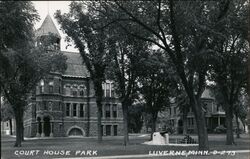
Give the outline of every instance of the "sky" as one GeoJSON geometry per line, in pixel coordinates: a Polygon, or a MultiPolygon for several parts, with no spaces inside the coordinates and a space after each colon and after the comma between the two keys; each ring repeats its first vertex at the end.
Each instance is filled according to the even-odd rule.
{"type": "Polygon", "coordinates": [[[69,46],[66,50],[67,42],[64,41],[66,36],[67,35],[63,33],[61,29],[60,31],[60,26],[57,22],[57,21],[54,17],[54,12],[55,14],[56,10],[61,10],[62,13],[66,13],[69,12],[69,4],[72,2],[70,1],[32,1],[32,2],[40,17],[40,21],[35,23],[35,29],[38,29],[41,25],[45,18],[48,14],[50,15],[60,34],[62,38],[61,41],[61,50],[63,51],[67,51],[78,52],[78,50],[73,47],[75,46],[69,46]]]}

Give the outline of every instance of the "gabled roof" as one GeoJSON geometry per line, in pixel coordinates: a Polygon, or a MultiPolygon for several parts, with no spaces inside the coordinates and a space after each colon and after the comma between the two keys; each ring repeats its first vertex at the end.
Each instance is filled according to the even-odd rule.
{"type": "Polygon", "coordinates": [[[215,96],[214,98],[213,94],[209,88],[206,88],[202,94],[201,98],[210,99],[215,99],[215,96]]]}
{"type": "Polygon", "coordinates": [[[52,19],[49,14],[48,14],[42,24],[40,28],[38,29],[37,30],[35,34],[36,34],[36,37],[44,35],[49,35],[49,33],[51,33],[57,35],[60,39],[61,37],[52,19]]]}
{"type": "Polygon", "coordinates": [[[86,67],[83,63],[82,57],[81,57],[80,53],[70,52],[62,51],[63,55],[65,55],[67,58],[67,62],[66,60],[67,66],[67,68],[64,74],[63,75],[63,76],[70,77],[78,77],[82,78],[89,77],[89,74],[86,67]]]}

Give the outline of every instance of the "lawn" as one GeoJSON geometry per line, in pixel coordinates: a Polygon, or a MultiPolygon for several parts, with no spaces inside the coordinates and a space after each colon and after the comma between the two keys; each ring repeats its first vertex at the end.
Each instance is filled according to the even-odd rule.
{"type": "MultiPolygon", "coordinates": [[[[97,142],[96,138],[61,138],[39,139],[27,139],[23,142],[22,147],[18,148],[13,147],[14,142],[15,138],[8,136],[3,136],[1,141],[2,147],[1,154],[3,159],[24,158],[61,158],[80,157],[80,158],[92,156],[107,156],[107,158],[111,158],[108,156],[127,155],[143,155],[139,156],[129,157],[130,158],[158,158],[155,156],[150,156],[149,153],[150,152],[177,151],[190,151],[197,150],[197,146],[190,146],[186,147],[176,146],[165,146],[146,145],[141,143],[149,140],[149,135],[140,135],[130,134],[130,145],[126,146],[122,145],[123,137],[104,137],[102,143],[97,142]],[[22,155],[25,151],[28,155],[22,155]],[[66,154],[68,150],[70,153],[66,154]],[[57,156],[56,153],[60,153],[57,156]]],[[[250,150],[249,146],[250,140],[248,135],[244,135],[239,139],[235,139],[237,144],[238,145],[225,145],[225,135],[209,135],[210,150],[222,151],[239,150],[250,150]]],[[[196,156],[192,155],[188,157],[180,155],[176,156],[168,156],[167,158],[192,158],[201,157],[205,159],[208,158],[218,159],[221,158],[244,158],[248,159],[248,153],[241,154],[236,154],[235,156],[227,155],[196,156]]],[[[177,136],[173,135],[175,136],[170,136],[170,141],[174,142],[183,136],[177,136]]],[[[163,157],[157,157],[159,158],[166,158],[165,156],[163,157]]],[[[197,140],[196,136],[192,137],[197,140]]]]}

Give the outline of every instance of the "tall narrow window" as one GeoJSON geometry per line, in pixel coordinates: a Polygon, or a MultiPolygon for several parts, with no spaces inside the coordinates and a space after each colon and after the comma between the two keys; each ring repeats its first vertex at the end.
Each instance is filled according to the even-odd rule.
{"type": "Polygon", "coordinates": [[[103,83],[102,86],[102,90],[103,92],[102,91],[104,97],[105,95],[105,83],[103,83]]]}
{"type": "Polygon", "coordinates": [[[110,104],[106,104],[105,107],[105,116],[106,118],[110,118],[111,115],[110,110],[110,104]]]}
{"type": "Polygon", "coordinates": [[[116,125],[113,126],[114,130],[113,129],[114,133],[114,136],[117,136],[118,128],[118,126],[116,125]]]}
{"type": "Polygon", "coordinates": [[[110,83],[106,83],[106,97],[110,97],[110,83]]]}
{"type": "Polygon", "coordinates": [[[75,102],[73,105],[73,115],[74,117],[77,116],[77,104],[75,102]]]}
{"type": "Polygon", "coordinates": [[[54,83],[55,82],[51,81],[49,83],[49,93],[53,93],[54,83]]]}
{"type": "Polygon", "coordinates": [[[61,79],[59,79],[58,92],[60,95],[61,93],[61,79]]]}
{"type": "Polygon", "coordinates": [[[112,109],[113,114],[113,118],[117,118],[117,105],[115,104],[113,104],[112,109]]]}
{"type": "Polygon", "coordinates": [[[111,134],[111,125],[106,125],[106,136],[110,136],[111,134]]]}
{"type": "Polygon", "coordinates": [[[40,83],[40,93],[44,93],[44,80],[41,80],[40,83]]]}
{"type": "Polygon", "coordinates": [[[66,116],[70,116],[70,103],[66,103],[66,116]]]}
{"type": "Polygon", "coordinates": [[[58,102],[60,112],[61,110],[62,112],[62,103],[60,102],[58,102]]]}
{"type": "Polygon", "coordinates": [[[52,111],[53,103],[52,102],[48,102],[48,110],[51,111],[52,111]]]}
{"type": "Polygon", "coordinates": [[[111,97],[115,97],[115,94],[114,83],[111,83],[111,97]]]}
{"type": "Polygon", "coordinates": [[[80,117],[84,117],[84,104],[80,104],[80,117]]]}

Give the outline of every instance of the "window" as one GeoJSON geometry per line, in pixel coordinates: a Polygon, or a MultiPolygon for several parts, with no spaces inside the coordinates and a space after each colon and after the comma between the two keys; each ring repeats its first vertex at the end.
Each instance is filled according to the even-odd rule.
{"type": "Polygon", "coordinates": [[[110,97],[110,83],[106,83],[106,97],[110,97]]]}
{"type": "Polygon", "coordinates": [[[111,97],[114,97],[115,96],[115,92],[114,85],[115,84],[111,83],[111,97]]]}
{"type": "Polygon", "coordinates": [[[118,128],[118,126],[116,125],[113,126],[114,130],[113,129],[114,133],[114,136],[117,136],[118,128]]]}
{"type": "Polygon", "coordinates": [[[71,95],[76,96],[77,96],[77,86],[73,86],[73,88],[71,94],[71,95]]]}
{"type": "Polygon", "coordinates": [[[60,95],[61,93],[61,79],[59,79],[58,92],[60,95]]]}
{"type": "Polygon", "coordinates": [[[52,81],[50,81],[49,84],[49,93],[53,93],[54,82],[52,81]]]}
{"type": "Polygon", "coordinates": [[[104,97],[105,95],[105,84],[102,84],[102,89],[103,93],[102,91],[104,97]]]}
{"type": "Polygon", "coordinates": [[[176,111],[177,107],[174,107],[174,114],[176,114],[176,111]]]}
{"type": "Polygon", "coordinates": [[[84,117],[84,104],[80,104],[80,117],[84,117]]]}
{"type": "Polygon", "coordinates": [[[171,110],[172,110],[170,106],[169,111],[170,116],[172,114],[171,110]]]}
{"type": "Polygon", "coordinates": [[[106,104],[105,107],[105,116],[106,118],[110,118],[111,114],[110,113],[110,104],[106,104]]]}
{"type": "Polygon", "coordinates": [[[66,103],[66,116],[70,116],[70,103],[66,103]]]}
{"type": "Polygon", "coordinates": [[[106,136],[110,136],[111,134],[111,125],[106,125],[106,136]]]}
{"type": "Polygon", "coordinates": [[[65,85],[67,86],[64,86],[65,90],[65,93],[64,91],[65,95],[70,95],[71,89],[69,85],[65,85]]]}
{"type": "Polygon", "coordinates": [[[84,96],[84,87],[82,86],[80,86],[80,93],[79,91],[80,96],[84,96]]]}
{"type": "Polygon", "coordinates": [[[40,93],[44,93],[44,80],[41,80],[40,83],[40,93]]]}
{"type": "Polygon", "coordinates": [[[115,104],[113,104],[112,109],[113,114],[113,118],[117,118],[117,105],[115,104]]]}
{"type": "Polygon", "coordinates": [[[49,111],[52,111],[53,104],[51,103],[53,102],[48,102],[48,107],[49,111]]]}
{"type": "Polygon", "coordinates": [[[101,109],[101,119],[103,116],[103,109],[101,109]]]}
{"type": "Polygon", "coordinates": [[[59,107],[59,110],[62,111],[62,106],[61,102],[58,103],[59,107]]]}
{"type": "Polygon", "coordinates": [[[74,117],[77,116],[77,104],[75,102],[73,105],[73,115],[74,117]]]}
{"type": "Polygon", "coordinates": [[[46,101],[43,101],[43,104],[44,110],[48,110],[47,103],[46,101]]]}
{"type": "Polygon", "coordinates": [[[190,106],[189,111],[191,114],[192,112],[192,108],[190,106]]]}

